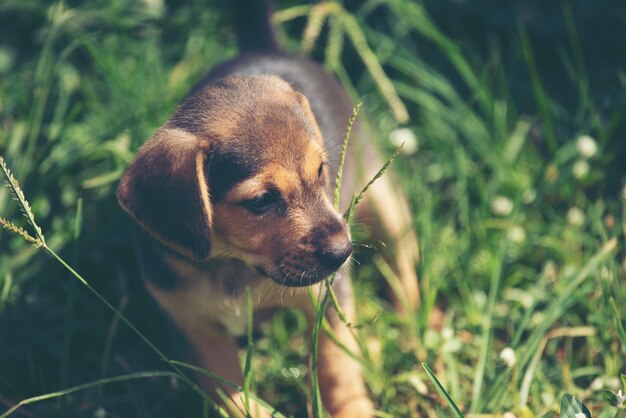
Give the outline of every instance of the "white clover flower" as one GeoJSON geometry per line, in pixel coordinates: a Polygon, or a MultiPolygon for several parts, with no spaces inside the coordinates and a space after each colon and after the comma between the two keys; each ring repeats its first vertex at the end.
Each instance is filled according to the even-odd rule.
{"type": "Polygon", "coordinates": [[[574,265],[570,264],[567,264],[562,267],[562,276],[565,277],[573,276],[578,270],[577,269],[574,265]]]}
{"type": "Polygon", "coordinates": [[[525,229],[520,226],[514,226],[508,229],[507,236],[510,241],[516,243],[521,243],[525,240],[526,236],[525,229]]]}
{"type": "Polygon", "coordinates": [[[590,386],[590,389],[594,391],[598,391],[602,389],[603,387],[603,381],[601,377],[596,377],[592,382],[590,386]]]}
{"type": "Polygon", "coordinates": [[[616,390],[621,387],[621,383],[619,378],[617,377],[611,377],[606,379],[605,380],[605,386],[613,390],[616,390]]]}
{"type": "Polygon", "coordinates": [[[417,375],[413,374],[409,377],[408,382],[414,387],[419,394],[423,395],[427,395],[429,391],[428,392],[428,388],[426,385],[417,375]]]}
{"type": "Polygon", "coordinates": [[[572,168],[572,172],[575,177],[580,180],[586,178],[590,170],[590,166],[588,162],[585,160],[579,160],[574,164],[572,168]]]}
{"type": "Polygon", "coordinates": [[[80,83],[80,76],[76,70],[71,66],[64,66],[60,74],[60,83],[66,92],[73,92],[79,87],[80,83]]]}
{"type": "Polygon", "coordinates": [[[505,347],[500,353],[500,357],[506,365],[510,368],[514,367],[516,363],[516,356],[514,350],[510,347],[505,347]]]}
{"type": "Polygon", "coordinates": [[[459,352],[462,348],[462,344],[459,340],[455,339],[450,339],[445,341],[443,345],[441,347],[442,352],[445,353],[455,353],[459,352]]]}
{"type": "Polygon", "coordinates": [[[10,49],[4,48],[0,48],[0,73],[2,73],[6,72],[12,68],[14,61],[14,56],[10,49]]]}
{"type": "Polygon", "coordinates": [[[493,213],[498,216],[507,216],[512,212],[513,208],[513,202],[509,198],[502,196],[496,196],[491,202],[490,208],[493,213]]]}
{"type": "Polygon", "coordinates": [[[529,204],[535,201],[537,194],[535,190],[533,189],[527,189],[523,194],[522,199],[525,204],[529,204]]]}
{"type": "Polygon", "coordinates": [[[485,293],[479,290],[476,290],[472,295],[473,301],[475,304],[477,309],[481,309],[485,306],[487,301],[487,297],[485,293]]]}
{"type": "Polygon", "coordinates": [[[596,142],[591,136],[587,135],[582,135],[577,140],[576,147],[580,154],[585,158],[590,158],[594,156],[597,152],[598,147],[596,142]]]}
{"type": "Polygon", "coordinates": [[[100,407],[101,408],[96,409],[93,414],[94,418],[104,418],[108,415],[107,414],[106,410],[100,407]]]}
{"type": "Polygon", "coordinates": [[[580,227],[584,224],[585,218],[584,214],[580,209],[576,207],[571,207],[567,213],[567,220],[571,225],[580,227]]]}
{"type": "Polygon", "coordinates": [[[140,2],[147,12],[155,16],[161,16],[165,9],[165,5],[164,0],[141,0],[140,2]]]}
{"type": "Polygon", "coordinates": [[[395,147],[399,147],[404,144],[401,152],[405,154],[410,155],[414,154],[418,149],[418,142],[416,137],[413,131],[407,128],[399,128],[390,132],[389,136],[389,140],[391,144],[395,147]]]}
{"type": "Polygon", "coordinates": [[[448,327],[444,327],[441,332],[441,335],[444,340],[449,340],[453,338],[454,336],[454,331],[453,329],[448,327]]]}

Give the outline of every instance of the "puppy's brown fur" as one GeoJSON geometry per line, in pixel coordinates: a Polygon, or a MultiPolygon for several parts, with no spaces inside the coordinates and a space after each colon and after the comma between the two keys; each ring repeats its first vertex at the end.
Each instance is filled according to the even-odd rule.
{"type": "MultiPolygon", "coordinates": [[[[335,80],[311,61],[274,52],[244,55],[215,69],[180,105],[166,124],[143,146],[120,182],[118,193],[119,202],[138,224],[138,245],[145,285],[190,342],[197,364],[241,385],[243,380],[233,336],[244,331],[245,287],[251,287],[255,310],[283,306],[302,309],[312,323],[314,315],[305,286],[319,287],[322,279],[339,270],[334,288],[348,317],[354,316],[354,303],[349,279],[343,266],[352,250],[348,228],[330,201],[338,165],[340,147],[351,110],[350,100],[335,80]],[[285,298],[285,287],[292,289],[285,298]]],[[[373,409],[357,363],[323,334],[319,339],[319,380],[324,404],[333,417],[369,417],[373,409]]],[[[418,303],[416,274],[417,248],[404,199],[383,179],[369,197],[369,213],[384,216],[379,232],[394,243],[399,258],[389,260],[402,280],[411,305],[418,303]]],[[[326,317],[343,346],[356,351],[353,334],[330,309],[326,317]]],[[[350,196],[359,184],[355,158],[351,155],[346,159],[344,196],[350,196]]],[[[379,165],[359,127],[355,126],[353,143],[364,144],[369,164],[362,170],[367,176],[379,165]]],[[[231,392],[230,410],[236,417],[243,406],[240,394],[231,392]]],[[[205,378],[202,382],[208,392],[215,395],[215,382],[205,378]]],[[[267,414],[255,405],[251,414],[257,417],[267,414]]]]}

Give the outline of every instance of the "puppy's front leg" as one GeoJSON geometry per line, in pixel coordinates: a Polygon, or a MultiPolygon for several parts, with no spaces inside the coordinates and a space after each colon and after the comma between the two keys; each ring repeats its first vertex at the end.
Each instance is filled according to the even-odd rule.
{"type": "MultiPolygon", "coordinates": [[[[211,305],[211,294],[213,290],[206,280],[196,282],[196,284],[183,286],[176,290],[163,290],[148,283],[147,287],[150,292],[169,315],[178,328],[185,336],[192,349],[192,362],[200,367],[210,371],[231,382],[241,387],[245,383],[238,355],[238,347],[232,336],[225,330],[223,326],[214,320],[215,316],[207,306],[211,305]]],[[[205,375],[197,374],[200,383],[207,394],[226,409],[232,418],[243,418],[247,416],[245,399],[242,393],[224,385],[205,375]],[[229,399],[223,400],[218,394],[218,389],[223,391],[229,399]]],[[[249,400],[250,414],[253,418],[269,418],[271,414],[251,399],[249,400]]]]}
{"type": "MultiPolygon", "coordinates": [[[[359,363],[340,348],[326,333],[321,331],[318,342],[318,374],[320,390],[324,405],[333,418],[371,418],[374,407],[368,396],[362,375],[359,363]]],[[[341,321],[333,307],[329,305],[326,316],[333,332],[341,344],[353,353],[358,353],[358,346],[351,329],[341,321]]],[[[354,321],[354,303],[350,281],[347,277],[336,280],[334,288],[343,310],[349,321],[354,321]]]]}
{"type": "MultiPolygon", "coordinates": [[[[238,356],[238,347],[232,337],[216,326],[209,326],[199,330],[195,330],[192,334],[186,336],[194,349],[197,363],[202,367],[243,388],[244,380],[238,356]]],[[[244,394],[229,387],[220,384],[210,377],[203,375],[199,375],[200,382],[207,393],[214,399],[218,400],[225,408],[231,417],[242,418],[247,416],[247,411],[244,394]],[[229,398],[226,402],[218,396],[218,389],[224,391],[229,398]]],[[[251,399],[249,400],[250,415],[254,418],[268,418],[272,415],[251,399]]]]}

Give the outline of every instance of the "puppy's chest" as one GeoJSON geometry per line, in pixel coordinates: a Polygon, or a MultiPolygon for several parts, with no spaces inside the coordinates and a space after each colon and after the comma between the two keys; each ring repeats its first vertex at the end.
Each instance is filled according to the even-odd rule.
{"type": "Polygon", "coordinates": [[[218,325],[227,330],[229,334],[234,336],[245,335],[247,328],[247,313],[246,288],[250,288],[255,321],[261,316],[267,316],[266,312],[272,308],[289,305],[284,299],[284,295],[277,293],[276,286],[271,280],[263,278],[242,263],[235,260],[219,260],[205,264],[191,264],[176,258],[165,256],[164,260],[171,269],[170,273],[175,275],[175,285],[170,288],[162,288],[146,277],[146,285],[151,294],[169,314],[178,326],[190,330],[212,327],[218,325]]]}

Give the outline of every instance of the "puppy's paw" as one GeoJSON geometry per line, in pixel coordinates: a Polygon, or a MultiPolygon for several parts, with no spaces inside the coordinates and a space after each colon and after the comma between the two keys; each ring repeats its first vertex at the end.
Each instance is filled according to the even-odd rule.
{"type": "Polygon", "coordinates": [[[369,399],[365,398],[356,398],[340,406],[333,411],[329,411],[332,418],[369,418],[373,417],[372,413],[375,409],[372,403],[369,399]]]}

